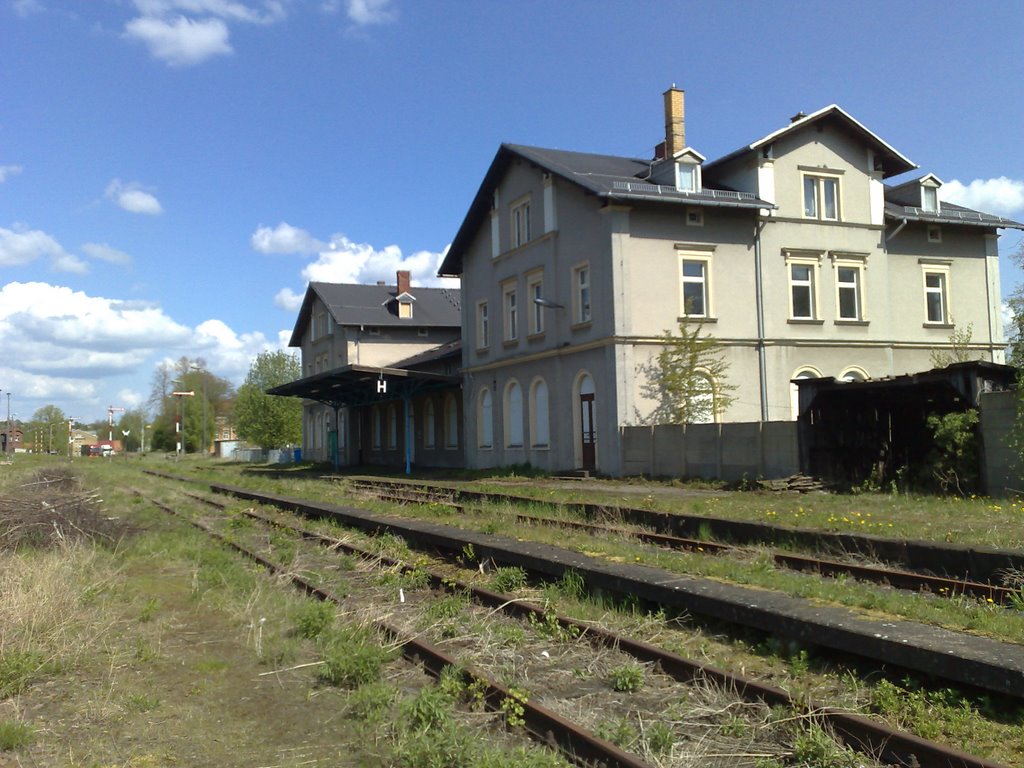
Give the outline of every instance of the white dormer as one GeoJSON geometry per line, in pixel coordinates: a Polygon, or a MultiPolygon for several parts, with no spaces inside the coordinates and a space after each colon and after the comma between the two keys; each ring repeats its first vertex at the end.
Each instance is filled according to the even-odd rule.
{"type": "Polygon", "coordinates": [[[690,148],[684,148],[678,152],[671,158],[666,158],[655,165],[651,174],[650,180],[663,186],[670,186],[681,192],[698,193],[702,190],[701,165],[705,159],[701,154],[690,148]]]}
{"type": "Polygon", "coordinates": [[[920,179],[920,207],[924,212],[937,214],[940,213],[940,204],[938,192],[943,183],[938,177],[933,174],[928,174],[920,179]]]}
{"type": "Polygon", "coordinates": [[[413,316],[413,305],[416,300],[414,296],[407,292],[403,292],[394,299],[398,304],[398,316],[402,319],[411,319],[413,316]]]}

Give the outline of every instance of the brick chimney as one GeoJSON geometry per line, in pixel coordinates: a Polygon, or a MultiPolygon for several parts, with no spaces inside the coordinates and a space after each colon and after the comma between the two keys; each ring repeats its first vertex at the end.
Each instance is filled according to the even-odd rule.
{"type": "Polygon", "coordinates": [[[665,137],[665,157],[670,158],[685,147],[684,91],[673,86],[664,93],[665,137]]]}
{"type": "Polygon", "coordinates": [[[404,293],[411,293],[410,289],[411,285],[411,272],[408,270],[397,270],[397,294],[400,295],[404,293]]]}

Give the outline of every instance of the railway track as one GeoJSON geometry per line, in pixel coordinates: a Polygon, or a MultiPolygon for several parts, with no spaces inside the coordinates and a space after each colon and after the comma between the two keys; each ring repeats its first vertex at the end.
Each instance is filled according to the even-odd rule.
{"type": "MultiPolygon", "coordinates": [[[[771,557],[776,566],[798,571],[815,573],[827,576],[846,576],[862,581],[918,592],[925,591],[946,598],[965,596],[1005,606],[1018,607],[1024,599],[1020,589],[897,569],[863,565],[837,560],[775,551],[771,557]]],[[[517,514],[516,519],[524,524],[553,526],[609,535],[624,536],[663,547],[711,554],[737,552],[741,547],[710,540],[683,537],[643,530],[638,526],[626,527],[543,517],[538,515],[517,514]]],[[[459,512],[473,512],[476,506],[439,497],[427,486],[400,487],[393,483],[377,483],[360,479],[352,484],[355,489],[368,493],[381,500],[404,504],[443,505],[459,512]]]]}
{"type": "MultiPolygon", "coordinates": [[[[994,768],[996,764],[888,727],[866,717],[829,707],[817,701],[799,702],[784,691],[674,654],[644,642],[610,632],[595,625],[559,615],[554,619],[569,635],[585,638],[593,645],[620,650],[647,664],[653,664],[681,683],[691,684],[695,681],[708,681],[746,700],[784,707],[816,719],[836,734],[844,743],[886,764],[931,768],[961,766],[965,768],[994,768]]],[[[581,765],[644,766],[650,764],[596,738],[591,739],[564,717],[545,712],[534,713],[531,709],[527,722],[529,731],[546,743],[557,743],[581,765]]],[[[542,606],[455,579],[450,572],[429,572],[430,587],[456,594],[470,595],[480,604],[532,622],[552,621],[550,611],[542,606]]],[[[297,522],[249,511],[244,515],[265,525],[283,528],[307,541],[376,561],[385,567],[402,569],[408,572],[422,572],[423,564],[409,565],[311,530],[297,522]]],[[[402,648],[407,656],[432,659],[427,665],[435,675],[444,665],[459,663],[438,648],[424,648],[412,643],[402,648]]],[[[270,570],[287,570],[198,521],[190,520],[194,524],[238,550],[270,570]]],[[[336,600],[308,580],[294,577],[298,586],[321,599],[336,600]]],[[[496,708],[512,693],[499,685],[490,689],[488,704],[496,708]]],[[[223,502],[200,495],[188,494],[203,503],[223,510],[227,506],[223,502]]],[[[380,630],[391,637],[402,638],[401,630],[383,625],[380,630]]],[[[483,673],[472,671],[472,680],[481,680],[483,673]]],[[[158,505],[170,513],[175,511],[165,505],[158,505]]]]}
{"type": "MultiPolygon", "coordinates": [[[[1015,591],[1001,586],[1001,580],[1007,572],[1024,572],[1024,552],[979,546],[962,546],[937,542],[885,538],[881,536],[830,532],[762,523],[660,512],[637,508],[584,502],[549,502],[531,497],[466,490],[455,486],[410,481],[378,480],[360,477],[343,480],[352,488],[407,497],[410,502],[418,497],[463,508],[469,504],[510,504],[534,507],[543,506],[567,512],[587,521],[610,519],[685,541],[693,541],[707,552],[718,547],[748,544],[774,546],[805,551],[856,555],[887,563],[902,570],[892,571],[896,580],[904,573],[935,576],[935,591],[957,589],[984,599],[1002,600],[1015,591]]],[[[921,586],[912,588],[930,588],[922,581],[921,586]]]]}

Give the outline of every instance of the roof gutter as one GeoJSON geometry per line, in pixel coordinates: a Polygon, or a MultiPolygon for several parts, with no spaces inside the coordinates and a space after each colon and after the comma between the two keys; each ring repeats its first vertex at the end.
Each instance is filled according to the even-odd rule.
{"type": "Polygon", "coordinates": [[[644,194],[637,194],[623,195],[610,193],[602,196],[606,199],[616,202],[631,202],[640,200],[644,201],[690,205],[697,205],[705,207],[720,207],[752,210],[777,209],[776,205],[761,201],[724,201],[701,199],[670,198],[663,196],[644,194]]]}

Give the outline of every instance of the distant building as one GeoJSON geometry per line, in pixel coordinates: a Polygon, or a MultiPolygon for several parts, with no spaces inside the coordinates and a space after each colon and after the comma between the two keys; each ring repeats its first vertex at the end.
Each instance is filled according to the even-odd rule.
{"type": "Polygon", "coordinates": [[[6,421],[0,431],[0,453],[9,453],[22,452],[24,448],[23,433],[21,425],[16,423],[11,424],[8,431],[6,421]]]}
{"type": "Polygon", "coordinates": [[[460,359],[460,292],[448,288],[413,288],[408,270],[399,270],[395,285],[309,283],[289,345],[301,349],[302,379],[271,390],[272,394],[304,398],[302,458],[317,461],[329,461],[338,466],[366,464],[385,465],[462,466],[460,359]]]}

